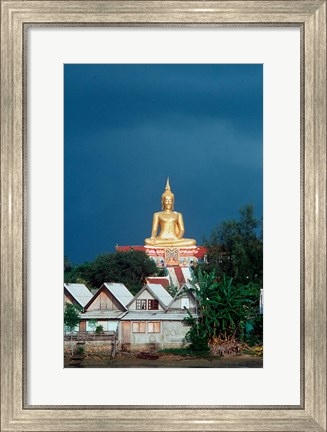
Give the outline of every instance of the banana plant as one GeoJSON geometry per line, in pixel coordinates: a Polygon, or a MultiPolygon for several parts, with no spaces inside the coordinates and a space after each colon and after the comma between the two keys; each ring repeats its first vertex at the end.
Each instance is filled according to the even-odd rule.
{"type": "Polygon", "coordinates": [[[243,339],[245,326],[247,320],[254,317],[258,308],[260,287],[252,284],[244,285],[233,285],[233,278],[228,278],[224,275],[219,281],[214,271],[205,275],[199,270],[198,276],[197,280],[193,280],[189,289],[197,299],[197,316],[193,317],[189,312],[186,323],[191,327],[185,339],[195,348],[195,343],[204,343],[208,344],[210,340],[217,337],[224,339],[235,337],[241,340],[243,339]]]}

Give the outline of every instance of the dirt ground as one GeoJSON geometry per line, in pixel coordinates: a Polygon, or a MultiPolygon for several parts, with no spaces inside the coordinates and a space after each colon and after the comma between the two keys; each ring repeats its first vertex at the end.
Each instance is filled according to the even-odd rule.
{"type": "Polygon", "coordinates": [[[110,360],[107,355],[86,357],[80,365],[69,365],[69,358],[65,358],[65,368],[137,368],[263,368],[263,357],[259,357],[250,355],[239,355],[220,357],[209,357],[205,358],[186,356],[181,356],[169,354],[160,355],[158,359],[141,359],[136,357],[136,354],[128,353],[119,353],[114,359],[110,360]]]}

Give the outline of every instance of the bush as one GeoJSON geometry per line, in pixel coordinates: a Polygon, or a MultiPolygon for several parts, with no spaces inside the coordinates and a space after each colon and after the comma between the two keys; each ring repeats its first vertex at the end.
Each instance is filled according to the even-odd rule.
{"type": "MultiPolygon", "coordinates": [[[[251,283],[246,285],[239,284],[234,286],[233,279],[224,276],[220,279],[216,276],[215,272],[208,274],[204,274],[199,270],[197,283],[193,282],[193,286],[190,290],[197,299],[198,303],[198,317],[196,320],[189,312],[185,322],[191,327],[186,336],[186,341],[190,342],[190,349],[194,352],[205,352],[209,351],[209,343],[217,338],[223,341],[229,341],[232,339],[238,342],[243,342],[246,338],[246,323],[255,322],[247,327],[252,330],[248,333],[248,337],[262,337],[262,325],[260,328],[260,319],[257,314],[260,293],[260,289],[259,285],[251,283]]],[[[238,346],[232,348],[237,350],[238,346]]]]}
{"type": "Polygon", "coordinates": [[[179,356],[188,356],[191,354],[189,349],[181,347],[182,348],[167,348],[158,350],[158,353],[164,355],[168,354],[179,356]]]}
{"type": "Polygon", "coordinates": [[[207,339],[206,335],[198,335],[195,333],[191,335],[190,336],[190,343],[191,341],[189,348],[192,353],[197,354],[208,354],[210,350],[208,343],[208,339],[207,339]]]}
{"type": "Polygon", "coordinates": [[[252,320],[248,321],[246,326],[246,330],[249,329],[246,333],[246,338],[245,338],[248,345],[251,346],[262,345],[263,341],[263,315],[261,314],[257,314],[252,320]]]}
{"type": "Polygon", "coordinates": [[[102,325],[98,325],[95,330],[95,333],[98,334],[99,334],[103,333],[103,327],[102,325]]]}
{"type": "Polygon", "coordinates": [[[200,322],[199,322],[194,318],[190,316],[185,319],[191,327],[190,328],[185,337],[185,342],[190,344],[188,348],[192,353],[197,354],[204,354],[208,353],[210,349],[209,346],[209,335],[204,325],[200,322]]]}
{"type": "Polygon", "coordinates": [[[74,352],[75,355],[83,356],[84,355],[84,351],[85,351],[84,345],[80,344],[77,344],[74,352]]]}

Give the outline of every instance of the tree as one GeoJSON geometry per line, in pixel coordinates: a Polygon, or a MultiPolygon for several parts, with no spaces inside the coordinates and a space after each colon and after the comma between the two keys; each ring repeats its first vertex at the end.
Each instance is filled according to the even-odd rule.
{"type": "Polygon", "coordinates": [[[64,256],[64,272],[66,273],[71,272],[71,271],[73,267],[73,265],[69,258],[66,256],[64,256]]]}
{"type": "Polygon", "coordinates": [[[86,272],[86,268],[87,270],[89,266],[88,262],[83,264],[78,266],[73,264],[70,259],[66,256],[64,256],[64,282],[67,283],[78,283],[87,285],[87,280],[81,276],[86,272]]]}
{"type": "Polygon", "coordinates": [[[209,239],[205,239],[204,243],[208,250],[208,264],[203,266],[204,272],[216,271],[217,276],[221,278],[223,274],[234,279],[234,283],[240,283],[245,284],[251,282],[262,284],[263,270],[263,253],[262,230],[262,221],[255,218],[253,205],[247,205],[239,210],[240,215],[239,220],[232,220],[224,221],[215,227],[210,234],[209,239]],[[261,227],[261,235],[257,234],[260,232],[261,227]]]}
{"type": "MultiPolygon", "coordinates": [[[[127,252],[121,252],[109,253],[98,256],[92,263],[85,263],[77,267],[74,271],[74,279],[84,280],[87,285],[94,288],[99,288],[105,282],[112,282],[123,283],[134,295],[141,289],[145,282],[145,278],[156,273],[157,269],[155,262],[143,251],[131,250],[127,252]]],[[[69,281],[74,283],[74,280],[69,281]]]]}
{"type": "Polygon", "coordinates": [[[79,324],[80,320],[80,316],[78,311],[75,305],[68,303],[65,304],[64,317],[64,325],[70,330],[68,331],[73,331],[75,327],[79,324]]]}
{"type": "Polygon", "coordinates": [[[192,283],[193,287],[190,289],[197,298],[198,306],[197,317],[193,317],[190,313],[186,320],[190,328],[186,336],[186,340],[191,343],[191,349],[194,351],[205,351],[209,349],[208,346],[209,342],[215,339],[227,340],[233,337],[241,341],[245,339],[245,330],[246,322],[255,319],[258,313],[259,306],[260,286],[252,283],[245,285],[234,285],[233,279],[225,276],[218,280],[214,271],[203,275],[200,268],[198,275],[198,280],[192,283]]]}

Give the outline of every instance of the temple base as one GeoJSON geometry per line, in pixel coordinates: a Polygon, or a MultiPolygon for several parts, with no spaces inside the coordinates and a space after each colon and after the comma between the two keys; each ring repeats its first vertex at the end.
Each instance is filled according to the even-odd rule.
{"type": "Polygon", "coordinates": [[[115,249],[119,252],[126,252],[130,250],[138,250],[146,252],[147,255],[153,259],[158,267],[163,267],[190,266],[198,263],[198,261],[205,262],[206,258],[207,249],[202,246],[176,247],[168,247],[146,246],[120,246],[116,245],[115,249]]]}
{"type": "Polygon", "coordinates": [[[173,266],[189,266],[193,264],[197,263],[198,260],[196,256],[199,252],[199,248],[195,246],[185,247],[165,247],[145,246],[145,252],[156,262],[157,266],[162,266],[166,267],[173,266]]]}

